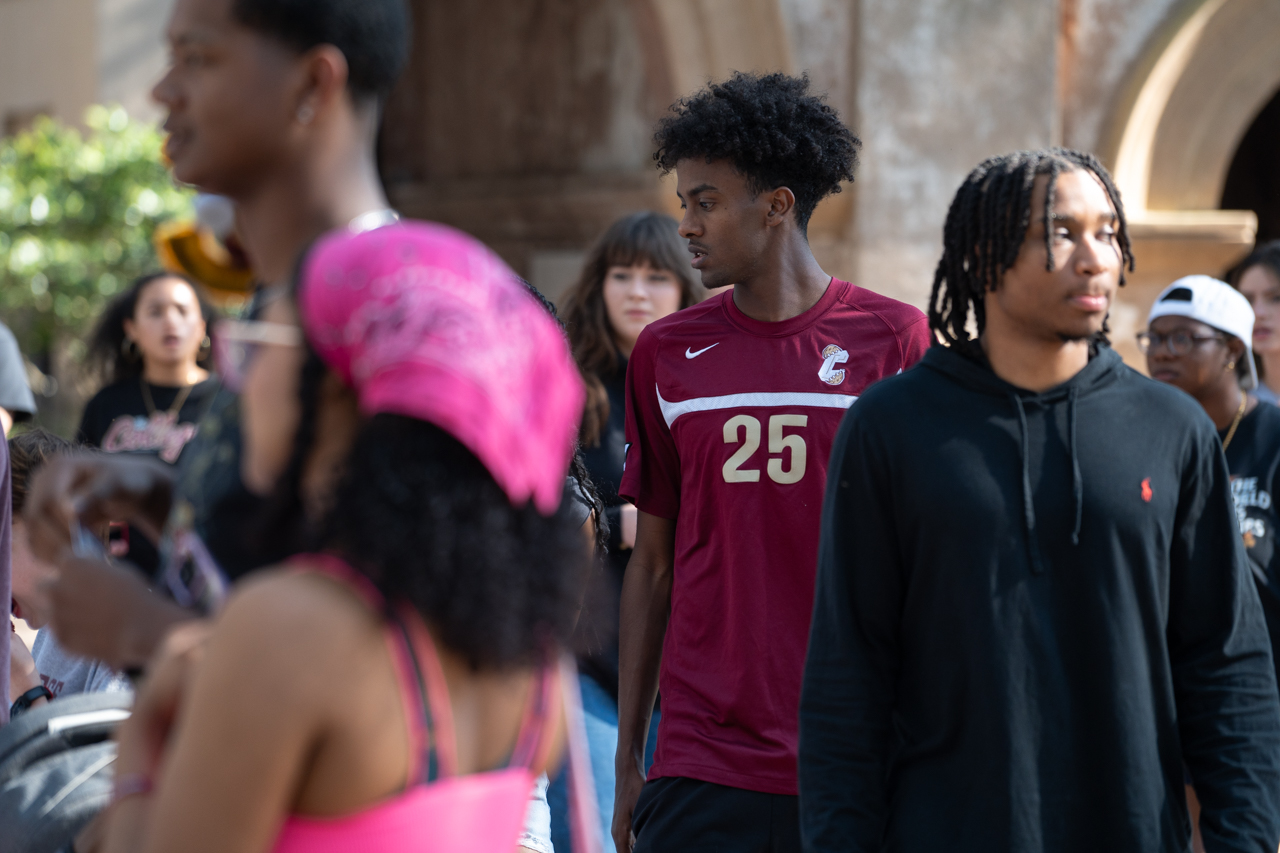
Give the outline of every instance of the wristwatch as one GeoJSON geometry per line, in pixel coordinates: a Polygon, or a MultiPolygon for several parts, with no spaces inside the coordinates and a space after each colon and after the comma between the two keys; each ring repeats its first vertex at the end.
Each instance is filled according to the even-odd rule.
{"type": "Polygon", "coordinates": [[[10,716],[11,720],[30,709],[31,705],[42,697],[52,702],[54,697],[50,690],[42,685],[30,689],[24,693],[13,702],[10,709],[10,716]]]}

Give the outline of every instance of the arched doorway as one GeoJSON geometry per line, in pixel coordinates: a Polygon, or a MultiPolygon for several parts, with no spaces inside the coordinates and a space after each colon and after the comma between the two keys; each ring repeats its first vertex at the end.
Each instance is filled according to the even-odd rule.
{"type": "Polygon", "coordinates": [[[1232,159],[1223,188],[1221,208],[1251,210],[1258,216],[1257,242],[1280,239],[1280,89],[1275,94],[1250,125],[1232,159]]]}
{"type": "Polygon", "coordinates": [[[1225,205],[1228,175],[1243,139],[1280,87],[1280,4],[1273,0],[1186,0],[1172,13],[1164,28],[1153,38],[1116,107],[1100,152],[1112,167],[1128,211],[1138,268],[1112,316],[1116,347],[1134,367],[1145,364],[1132,341],[1157,293],[1176,277],[1194,273],[1220,275],[1253,245],[1259,221],[1251,208],[1225,205]]]}

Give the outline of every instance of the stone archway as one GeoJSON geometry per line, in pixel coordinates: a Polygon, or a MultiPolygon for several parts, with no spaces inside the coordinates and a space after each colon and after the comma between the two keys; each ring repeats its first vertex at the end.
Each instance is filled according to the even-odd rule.
{"type": "Polygon", "coordinates": [[[793,63],[783,13],[777,0],[633,0],[631,6],[637,25],[650,27],[648,34],[657,40],[655,56],[660,56],[665,67],[660,70],[650,66],[651,76],[665,76],[672,96],[671,100],[699,89],[709,81],[725,77],[732,71],[792,71],[793,63]]]}
{"type": "Polygon", "coordinates": [[[1217,209],[1236,148],[1256,116],[1280,85],[1280,5],[1271,0],[1187,0],[1176,9],[1137,64],[1113,112],[1099,152],[1112,168],[1128,212],[1139,267],[1112,319],[1118,348],[1132,364],[1140,361],[1131,342],[1158,291],[1176,277],[1192,273],[1219,275],[1252,246],[1258,222],[1253,212],[1217,209]]]}
{"type": "MultiPolygon", "coordinates": [[[[847,0],[548,0],[492,0],[484,4],[461,4],[453,0],[411,0],[415,23],[415,54],[386,110],[381,145],[381,168],[394,203],[408,215],[447,222],[480,237],[546,292],[556,295],[576,276],[584,250],[615,217],[643,208],[679,211],[671,184],[662,182],[652,164],[650,142],[653,125],[673,101],[735,71],[792,72],[812,61],[815,10],[846,8],[847,0]],[[809,27],[796,42],[796,18],[809,27]]],[[[847,252],[853,209],[850,192],[843,192],[820,204],[809,226],[815,252],[831,272],[848,278],[852,267],[847,252]]],[[[846,113],[850,105],[836,98],[837,108],[846,113]]]]}

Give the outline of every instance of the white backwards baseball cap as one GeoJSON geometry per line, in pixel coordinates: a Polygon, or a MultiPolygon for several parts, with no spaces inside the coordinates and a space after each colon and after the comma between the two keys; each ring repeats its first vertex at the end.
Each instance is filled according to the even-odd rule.
{"type": "Polygon", "coordinates": [[[1199,321],[1240,339],[1245,345],[1245,358],[1248,364],[1250,381],[1248,388],[1257,388],[1258,382],[1252,348],[1252,337],[1255,315],[1246,297],[1225,282],[1206,275],[1191,275],[1176,280],[1160,293],[1150,311],[1148,323],[1161,316],[1183,316],[1199,321]]]}

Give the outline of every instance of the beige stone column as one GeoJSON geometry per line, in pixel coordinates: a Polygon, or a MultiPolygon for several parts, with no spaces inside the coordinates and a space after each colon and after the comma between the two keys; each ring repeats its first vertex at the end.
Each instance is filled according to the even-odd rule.
{"type": "Polygon", "coordinates": [[[941,246],[941,233],[949,201],[966,174],[985,157],[1017,149],[1042,147],[1055,142],[1057,4],[1040,0],[1015,0],[982,4],[949,0],[861,0],[857,52],[857,129],[865,144],[856,197],[857,284],[925,308],[941,246]]]}

